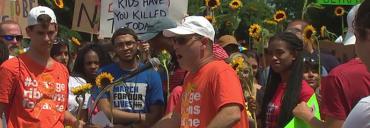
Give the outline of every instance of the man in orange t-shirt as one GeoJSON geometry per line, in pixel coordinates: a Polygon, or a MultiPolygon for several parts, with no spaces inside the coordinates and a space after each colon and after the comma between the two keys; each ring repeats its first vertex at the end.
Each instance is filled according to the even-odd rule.
{"type": "Polygon", "coordinates": [[[28,17],[28,25],[26,31],[31,40],[30,49],[24,54],[6,61],[0,66],[0,114],[5,113],[8,128],[59,128],[63,128],[66,122],[77,124],[77,120],[67,111],[68,97],[68,71],[65,66],[57,62],[50,57],[50,50],[57,34],[58,28],[54,12],[49,8],[41,6],[30,9],[28,17]]]}
{"type": "Polygon", "coordinates": [[[189,71],[189,75],[185,79],[183,87],[183,91],[180,102],[176,107],[174,112],[166,116],[153,127],[158,128],[167,127],[165,128],[174,127],[191,128],[202,127],[212,127],[227,128],[231,127],[240,128],[248,128],[247,118],[244,103],[245,103],[240,82],[235,71],[223,61],[215,59],[212,52],[212,48],[215,33],[211,23],[208,20],[201,16],[189,16],[184,19],[179,27],[164,30],[163,34],[167,37],[175,37],[174,47],[178,62],[181,68],[189,71]]]}

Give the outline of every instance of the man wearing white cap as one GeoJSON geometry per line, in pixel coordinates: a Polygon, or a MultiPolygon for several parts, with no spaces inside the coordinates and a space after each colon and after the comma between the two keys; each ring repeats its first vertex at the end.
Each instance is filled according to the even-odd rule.
{"type": "Polygon", "coordinates": [[[183,19],[182,23],[178,27],[164,30],[163,34],[167,37],[174,37],[175,41],[174,48],[180,67],[190,72],[183,85],[183,91],[180,102],[177,105],[172,115],[167,115],[154,126],[159,128],[180,127],[187,127],[191,128],[202,127],[212,127],[227,128],[231,127],[244,128],[248,128],[247,118],[244,106],[244,100],[240,83],[235,71],[222,60],[217,60],[213,57],[212,48],[215,32],[211,23],[205,18],[201,16],[190,16],[183,19]]]}
{"type": "Polygon", "coordinates": [[[51,9],[43,6],[38,6],[30,10],[28,17],[28,24],[26,31],[31,41],[30,48],[26,53],[6,61],[0,66],[0,113],[5,112],[7,121],[7,128],[27,128],[31,127],[46,128],[63,128],[64,124],[77,122],[75,118],[67,111],[66,112],[68,101],[68,69],[62,64],[57,62],[50,57],[50,51],[58,31],[58,27],[55,14],[51,9]]]}
{"type": "MultiPolygon", "coordinates": [[[[370,0],[364,0],[360,7],[358,9],[354,22],[354,26],[355,30],[354,32],[357,40],[355,45],[356,51],[358,55],[361,59],[367,66],[369,73],[370,71],[370,54],[369,50],[370,46],[370,0]]],[[[344,123],[343,127],[346,128],[369,128],[370,126],[370,96],[361,99],[352,110],[351,112],[344,123]]]]}

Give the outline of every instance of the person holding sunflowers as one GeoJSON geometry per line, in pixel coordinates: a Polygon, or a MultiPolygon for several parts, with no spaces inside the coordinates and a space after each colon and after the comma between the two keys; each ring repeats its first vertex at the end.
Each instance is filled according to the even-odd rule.
{"type": "Polygon", "coordinates": [[[119,59],[117,63],[110,64],[99,69],[97,78],[96,79],[96,85],[93,89],[92,97],[97,100],[98,104],[97,103],[98,108],[104,112],[107,117],[109,117],[115,126],[134,127],[144,127],[146,128],[152,126],[155,122],[161,118],[164,111],[164,100],[162,88],[162,84],[159,73],[153,69],[146,70],[122,81],[111,90],[112,93],[105,93],[102,98],[96,99],[100,90],[117,79],[122,77],[123,78],[144,67],[144,64],[139,61],[138,52],[139,43],[137,34],[130,28],[119,28],[114,33],[111,39],[111,41],[114,46],[114,50],[119,59]]]}

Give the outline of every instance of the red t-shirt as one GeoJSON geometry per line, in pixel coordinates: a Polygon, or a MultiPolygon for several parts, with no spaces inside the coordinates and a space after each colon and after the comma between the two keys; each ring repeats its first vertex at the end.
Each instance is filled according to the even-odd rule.
{"type": "Polygon", "coordinates": [[[193,128],[198,127],[202,128],[207,127],[212,120],[214,118],[224,105],[232,103],[239,105],[241,110],[241,118],[239,122],[233,127],[238,128],[247,128],[248,126],[247,117],[244,105],[245,102],[243,96],[241,85],[236,73],[232,68],[223,61],[213,61],[201,67],[198,72],[194,74],[190,74],[185,80],[183,87],[183,91],[180,102],[175,108],[175,112],[181,114],[181,128],[193,128]]]}
{"type": "Polygon", "coordinates": [[[336,119],[345,120],[348,115],[352,109],[357,103],[361,98],[365,97],[370,95],[370,74],[367,70],[366,66],[358,59],[353,59],[348,62],[344,64],[340,65],[332,70],[329,75],[322,80],[321,93],[322,97],[321,104],[321,111],[324,116],[328,116],[336,119]]]}
{"type": "Polygon", "coordinates": [[[68,99],[68,71],[65,66],[55,61],[50,68],[46,68],[32,60],[24,54],[19,56],[19,58],[13,58],[3,63],[0,68],[0,102],[7,104],[5,112],[6,112],[7,128],[29,128],[33,127],[44,128],[63,128],[64,113],[67,109],[68,99]]]}
{"type": "Polygon", "coordinates": [[[174,112],[172,111],[176,108],[174,107],[179,103],[183,89],[183,87],[181,86],[176,86],[172,91],[169,97],[167,104],[166,110],[166,114],[167,114],[171,112],[174,112]]]}
{"type": "MultiPolygon", "coordinates": [[[[277,122],[280,112],[281,108],[281,104],[283,96],[285,92],[287,86],[286,83],[280,83],[274,95],[274,96],[270,102],[267,107],[266,118],[266,128],[274,128],[278,127],[278,122],[277,122]]],[[[299,101],[300,102],[304,101],[307,102],[314,93],[313,89],[308,85],[306,81],[302,81],[302,85],[299,101]]]]}

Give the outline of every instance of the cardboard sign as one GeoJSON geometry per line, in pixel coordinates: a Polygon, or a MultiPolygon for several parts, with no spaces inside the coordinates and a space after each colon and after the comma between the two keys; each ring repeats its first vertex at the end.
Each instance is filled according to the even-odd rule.
{"type": "Polygon", "coordinates": [[[113,0],[113,8],[114,20],[115,20],[114,24],[114,28],[117,29],[123,27],[128,27],[134,30],[138,34],[146,32],[148,27],[152,24],[151,21],[156,20],[154,19],[162,17],[166,17],[168,16],[169,0],[113,0]]]}
{"type": "Polygon", "coordinates": [[[37,6],[38,4],[37,0],[0,0],[0,22],[2,22],[8,20],[13,20],[19,23],[20,26],[22,31],[22,34],[26,37],[27,35],[25,31],[25,29],[27,26],[27,20],[28,14],[31,9],[32,8],[37,6]]]}
{"type": "Polygon", "coordinates": [[[364,0],[317,0],[317,3],[321,4],[334,5],[355,5],[360,3],[364,0]]]}
{"type": "Polygon", "coordinates": [[[95,0],[75,0],[74,15],[73,17],[72,30],[94,34],[97,34],[99,29],[99,19],[98,19],[100,15],[100,6],[97,5],[95,0]]]}
{"type": "Polygon", "coordinates": [[[100,38],[109,37],[109,39],[112,35],[114,31],[114,27],[113,8],[113,4],[112,0],[102,0],[101,3],[101,8],[100,25],[99,36],[100,38]]]}
{"type": "MultiPolygon", "coordinates": [[[[114,12],[114,5],[113,1],[117,4],[121,1],[121,4],[126,4],[126,2],[135,2],[136,1],[141,3],[141,7],[148,7],[150,6],[152,10],[154,9],[154,11],[159,9],[155,9],[155,6],[159,4],[160,8],[165,9],[161,11],[159,11],[159,13],[165,11],[167,7],[168,11],[166,13],[166,17],[168,17],[178,23],[187,15],[188,0],[122,0],[102,0],[101,3],[101,11],[100,24],[99,37],[102,38],[110,38],[116,28],[114,24],[117,24],[117,20],[115,17],[114,12]],[[165,2],[167,4],[166,7],[162,4],[165,2]],[[147,5],[142,5],[145,3],[147,5]]],[[[118,29],[119,27],[118,26],[123,27],[126,25],[123,22],[123,26],[117,25],[117,27],[118,29]]],[[[141,33],[145,32],[145,30],[142,30],[138,32],[141,33]]],[[[133,22],[141,22],[141,20],[137,21],[136,20],[133,22]]],[[[125,7],[126,10],[130,7],[125,7]]],[[[116,15],[116,17],[120,16],[121,15],[116,15]]],[[[146,21],[150,21],[148,18],[146,21]]],[[[149,9],[143,9],[146,10],[151,10],[149,9]]],[[[135,10],[130,10],[131,12],[135,10]]],[[[141,27],[137,25],[136,27],[141,27]]],[[[160,13],[159,16],[157,17],[160,17],[160,13]]],[[[115,6],[118,7],[118,5],[115,6]]],[[[123,14],[122,17],[124,16],[123,14]]]]}

